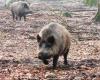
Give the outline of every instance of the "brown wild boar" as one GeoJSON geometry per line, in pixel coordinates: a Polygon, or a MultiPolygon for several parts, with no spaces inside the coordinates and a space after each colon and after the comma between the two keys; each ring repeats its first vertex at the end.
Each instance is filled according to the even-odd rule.
{"type": "Polygon", "coordinates": [[[64,64],[67,65],[67,57],[71,43],[70,36],[70,34],[67,29],[63,26],[57,23],[51,22],[51,23],[43,27],[37,36],[37,41],[39,45],[38,52],[38,58],[42,60],[44,63],[44,64],[48,64],[48,59],[53,58],[53,68],[56,68],[57,63],[59,56],[63,55],[64,59],[64,64]]]}
{"type": "Polygon", "coordinates": [[[14,21],[14,19],[18,20],[19,19],[20,21],[23,16],[25,21],[26,19],[26,15],[30,13],[31,15],[32,12],[29,8],[29,6],[27,2],[23,1],[16,1],[18,2],[13,2],[10,7],[11,9],[12,16],[14,21]]]}

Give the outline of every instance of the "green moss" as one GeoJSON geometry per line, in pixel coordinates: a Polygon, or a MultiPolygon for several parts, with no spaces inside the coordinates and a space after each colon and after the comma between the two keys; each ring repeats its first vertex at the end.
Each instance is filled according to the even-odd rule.
{"type": "Polygon", "coordinates": [[[89,6],[96,6],[97,5],[97,1],[99,0],[84,0],[84,3],[89,6]]]}

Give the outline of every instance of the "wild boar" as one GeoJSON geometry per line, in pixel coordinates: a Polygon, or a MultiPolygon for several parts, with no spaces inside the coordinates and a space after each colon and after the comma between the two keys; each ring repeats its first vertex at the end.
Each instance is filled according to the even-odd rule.
{"type": "Polygon", "coordinates": [[[67,57],[70,47],[71,43],[70,34],[66,28],[64,27],[66,26],[63,26],[57,23],[53,22],[50,23],[42,28],[38,34],[37,35],[38,49],[38,58],[42,60],[44,64],[48,64],[48,59],[53,58],[53,68],[56,68],[57,63],[59,56],[63,55],[64,59],[64,64],[67,65],[67,57]]]}
{"type": "Polygon", "coordinates": [[[31,15],[32,12],[29,8],[29,6],[27,2],[23,1],[16,1],[18,2],[13,2],[10,7],[11,9],[12,16],[14,21],[14,19],[18,20],[19,19],[20,21],[23,16],[24,18],[24,22],[26,19],[26,15],[30,13],[31,15]]]}

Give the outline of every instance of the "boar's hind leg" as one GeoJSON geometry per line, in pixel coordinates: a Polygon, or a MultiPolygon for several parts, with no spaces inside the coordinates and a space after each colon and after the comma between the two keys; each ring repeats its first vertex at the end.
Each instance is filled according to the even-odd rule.
{"type": "Polygon", "coordinates": [[[22,16],[19,16],[19,20],[21,21],[22,16]]]}
{"type": "Polygon", "coordinates": [[[59,56],[57,55],[53,57],[53,68],[57,68],[56,67],[59,56]]]}
{"type": "Polygon", "coordinates": [[[64,55],[64,64],[67,65],[68,64],[67,59],[67,57],[69,50],[68,48],[67,50],[64,54],[63,57],[64,55]]]}

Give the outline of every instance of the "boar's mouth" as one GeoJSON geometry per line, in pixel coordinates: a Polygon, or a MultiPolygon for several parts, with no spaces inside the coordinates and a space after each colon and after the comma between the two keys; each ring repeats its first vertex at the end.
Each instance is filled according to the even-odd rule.
{"type": "Polygon", "coordinates": [[[42,60],[50,59],[51,57],[52,56],[47,54],[49,53],[41,53],[43,52],[39,53],[38,58],[42,60]]]}
{"type": "Polygon", "coordinates": [[[48,63],[48,59],[52,58],[50,57],[46,58],[38,58],[43,61],[43,63],[47,65],[48,63]]]}
{"type": "Polygon", "coordinates": [[[39,56],[40,61],[41,59],[45,65],[49,64],[48,61],[49,58],[50,60],[51,56],[47,56],[49,57],[44,57],[40,58],[39,56]]]}
{"type": "Polygon", "coordinates": [[[45,65],[49,64],[47,59],[43,60],[42,60],[45,65]]]}

